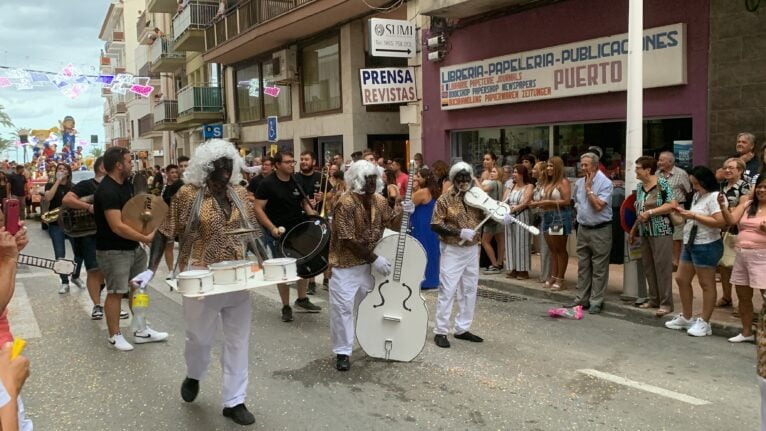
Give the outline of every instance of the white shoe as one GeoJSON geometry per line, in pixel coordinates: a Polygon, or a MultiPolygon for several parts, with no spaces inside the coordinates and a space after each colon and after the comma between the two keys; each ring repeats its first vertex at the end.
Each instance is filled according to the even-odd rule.
{"type": "Polygon", "coordinates": [[[121,333],[118,333],[113,336],[108,338],[108,341],[111,347],[121,351],[129,351],[133,350],[133,346],[130,343],[129,344],[121,333]]]}
{"type": "Polygon", "coordinates": [[[691,327],[687,331],[687,335],[699,337],[712,335],[712,329],[708,322],[705,322],[702,318],[698,318],[691,327]]]}
{"type": "Polygon", "coordinates": [[[68,283],[62,283],[58,292],[60,294],[64,294],[69,292],[70,291],[70,287],[68,283]]]}
{"type": "Polygon", "coordinates": [[[665,326],[670,329],[683,330],[687,330],[693,326],[694,322],[694,318],[690,319],[684,318],[683,314],[679,313],[676,317],[669,321],[665,323],[665,326]]]}
{"type": "Polygon", "coordinates": [[[168,333],[164,332],[159,332],[152,329],[147,326],[147,328],[141,331],[134,331],[134,343],[139,344],[154,342],[158,342],[166,340],[168,337],[168,333]]]}
{"type": "Polygon", "coordinates": [[[71,281],[74,284],[79,288],[82,289],[86,288],[85,287],[81,279],[79,278],[72,278],[71,281]]]}
{"type": "Polygon", "coordinates": [[[123,320],[127,319],[130,317],[130,313],[128,311],[122,310],[120,312],[120,319],[123,320]]]}
{"type": "Polygon", "coordinates": [[[755,341],[754,335],[747,336],[743,336],[741,333],[736,336],[728,339],[728,341],[732,343],[753,342],[755,341]]]}

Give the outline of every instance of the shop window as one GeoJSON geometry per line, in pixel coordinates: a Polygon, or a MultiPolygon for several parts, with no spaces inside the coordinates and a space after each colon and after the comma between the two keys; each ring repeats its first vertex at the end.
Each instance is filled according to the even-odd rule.
{"type": "Polygon", "coordinates": [[[236,70],[236,77],[237,111],[237,115],[239,122],[246,122],[264,119],[261,101],[261,94],[260,71],[259,64],[256,63],[236,70]]]}
{"type": "Polygon", "coordinates": [[[300,55],[301,59],[301,79],[303,112],[308,114],[341,109],[341,91],[339,37],[335,35],[329,38],[302,47],[300,55]]]}
{"type": "Polygon", "coordinates": [[[266,61],[262,63],[262,94],[265,116],[275,116],[282,117],[291,116],[291,91],[289,85],[278,85],[273,79],[273,61],[266,61]],[[279,94],[275,97],[272,92],[275,87],[279,90],[279,94]]]}
{"type": "Polygon", "coordinates": [[[452,149],[452,154],[473,166],[477,176],[481,173],[483,156],[486,152],[490,151],[498,155],[498,165],[513,165],[517,162],[520,155],[531,154],[538,160],[547,160],[549,149],[549,126],[534,126],[532,127],[504,127],[457,131],[453,131],[451,135],[452,149]]]}

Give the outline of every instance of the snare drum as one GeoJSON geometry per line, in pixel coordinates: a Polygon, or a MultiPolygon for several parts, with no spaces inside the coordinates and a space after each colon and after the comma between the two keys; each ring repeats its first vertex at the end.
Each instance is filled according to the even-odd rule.
{"type": "Polygon", "coordinates": [[[296,225],[283,235],[277,251],[280,256],[297,259],[297,274],[302,278],[310,278],[322,273],[328,266],[329,243],[330,237],[330,226],[326,220],[318,216],[309,216],[308,219],[296,225]]]}
{"type": "Polygon", "coordinates": [[[241,283],[246,283],[249,271],[250,263],[249,261],[224,261],[208,265],[208,268],[212,271],[214,283],[220,285],[227,285],[241,283]]]}
{"type": "Polygon", "coordinates": [[[296,259],[292,258],[276,258],[263,261],[264,281],[280,281],[297,278],[296,259]]]}
{"type": "Polygon", "coordinates": [[[213,272],[209,270],[190,270],[188,271],[182,272],[176,276],[177,284],[177,290],[182,294],[201,294],[209,292],[213,290],[213,272]]]}

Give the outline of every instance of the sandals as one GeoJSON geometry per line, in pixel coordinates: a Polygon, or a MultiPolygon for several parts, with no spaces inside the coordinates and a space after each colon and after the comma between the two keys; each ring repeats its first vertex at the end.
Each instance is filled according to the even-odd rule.
{"type": "Polygon", "coordinates": [[[553,277],[553,281],[554,279],[555,281],[551,286],[551,291],[563,291],[567,290],[567,288],[564,284],[564,279],[553,277]]]}
{"type": "Polygon", "coordinates": [[[655,314],[656,317],[662,317],[672,312],[673,311],[669,309],[659,308],[657,312],[655,314]]]}
{"type": "Polygon", "coordinates": [[[715,306],[718,307],[722,308],[727,307],[732,307],[733,301],[729,298],[722,297],[717,300],[715,306]]]}
{"type": "Polygon", "coordinates": [[[647,301],[638,306],[638,308],[642,309],[657,308],[658,308],[658,306],[647,301]]]}

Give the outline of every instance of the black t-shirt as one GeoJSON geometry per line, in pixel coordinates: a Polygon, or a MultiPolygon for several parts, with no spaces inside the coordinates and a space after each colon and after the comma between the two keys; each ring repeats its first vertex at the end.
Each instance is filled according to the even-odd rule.
{"type": "Polygon", "coordinates": [[[94,198],[94,212],[97,229],[96,238],[96,250],[133,250],[139,246],[138,242],[125,239],[113,232],[106,219],[105,214],[105,210],[121,210],[127,201],[133,197],[133,186],[127,179],[123,184],[119,184],[109,176],[105,176],[99,185],[94,198]]]}
{"type": "Polygon", "coordinates": [[[25,196],[26,190],[26,176],[15,173],[8,175],[8,180],[11,185],[11,194],[17,196],[25,196]]]}
{"type": "MultiPolygon", "coordinates": [[[[68,184],[64,185],[60,184],[57,188],[56,192],[50,201],[48,208],[48,211],[61,207],[63,198],[66,193],[70,191],[70,185],[68,184]]],[[[45,191],[47,192],[53,188],[54,183],[48,182],[45,186],[45,191]]]]}
{"type": "Polygon", "coordinates": [[[321,182],[322,176],[319,172],[315,172],[310,175],[305,175],[301,173],[296,174],[295,177],[302,188],[304,192],[309,198],[313,198],[313,195],[321,191],[322,181],[321,182]]]}
{"type": "Polygon", "coordinates": [[[162,193],[162,197],[165,202],[170,205],[172,198],[184,184],[183,179],[178,179],[172,184],[165,187],[162,193]]]}
{"type": "Polygon", "coordinates": [[[259,174],[250,179],[250,180],[246,188],[248,192],[253,193],[251,194],[255,195],[257,191],[260,184],[265,177],[265,176],[259,174]]]}
{"type": "Polygon", "coordinates": [[[746,163],[745,171],[743,173],[743,178],[746,182],[751,183],[754,177],[759,173],[761,169],[761,165],[759,161],[757,156],[756,156],[746,163]]]}
{"type": "Polygon", "coordinates": [[[281,181],[275,173],[262,179],[258,188],[255,194],[256,200],[268,200],[265,209],[266,214],[274,225],[278,227],[283,226],[288,230],[303,219],[302,206],[302,196],[297,187],[293,177],[287,181],[281,181]]]}
{"type": "Polygon", "coordinates": [[[74,185],[71,190],[74,194],[81,198],[88,196],[95,195],[97,189],[99,184],[96,180],[91,178],[87,180],[81,181],[74,185]]]}

